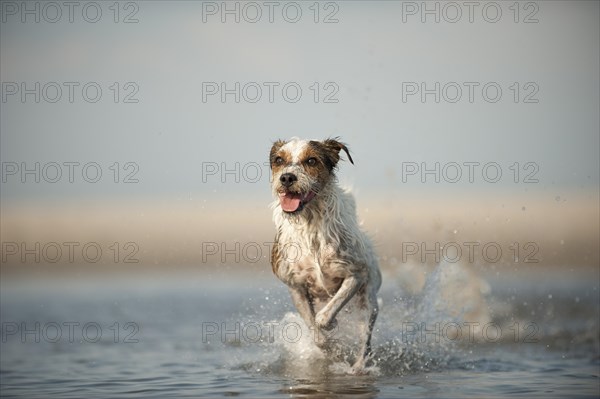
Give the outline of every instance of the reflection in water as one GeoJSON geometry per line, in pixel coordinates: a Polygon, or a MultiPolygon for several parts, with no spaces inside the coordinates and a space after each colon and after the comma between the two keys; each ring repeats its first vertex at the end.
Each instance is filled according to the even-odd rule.
{"type": "MultiPolygon", "coordinates": [[[[349,375],[350,365],[345,363],[335,362],[325,358],[297,359],[287,351],[275,361],[269,364],[265,369],[261,370],[261,375],[274,375],[284,377],[285,381],[277,392],[288,395],[309,396],[313,398],[330,397],[334,395],[352,395],[359,398],[371,398],[376,397],[379,390],[376,386],[377,376],[375,372],[365,375],[355,376],[349,375]]],[[[245,368],[250,372],[255,365],[250,363],[245,368]]]]}
{"type": "Polygon", "coordinates": [[[305,395],[314,398],[328,398],[334,395],[351,395],[357,398],[375,398],[380,390],[375,387],[376,378],[371,376],[365,376],[355,377],[323,374],[315,378],[309,379],[297,379],[293,380],[293,384],[286,385],[278,391],[283,394],[304,396],[305,395]]]}

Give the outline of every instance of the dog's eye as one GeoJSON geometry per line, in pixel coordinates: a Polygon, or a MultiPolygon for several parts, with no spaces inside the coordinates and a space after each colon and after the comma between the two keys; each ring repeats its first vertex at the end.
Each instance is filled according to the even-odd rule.
{"type": "Polygon", "coordinates": [[[284,161],[283,158],[279,157],[276,157],[274,162],[276,165],[280,165],[283,164],[284,161]]]}
{"type": "Polygon", "coordinates": [[[317,162],[316,158],[310,158],[306,161],[307,165],[311,166],[315,166],[317,163],[317,162]]]}

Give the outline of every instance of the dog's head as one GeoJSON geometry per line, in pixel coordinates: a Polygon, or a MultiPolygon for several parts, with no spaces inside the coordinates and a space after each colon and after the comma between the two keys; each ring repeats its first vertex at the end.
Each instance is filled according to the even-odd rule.
{"type": "Polygon", "coordinates": [[[273,193],[278,199],[282,210],[290,214],[299,213],[315,199],[333,180],[335,176],[335,170],[340,158],[339,154],[341,150],[345,151],[351,163],[353,162],[347,146],[336,139],[327,139],[323,141],[293,139],[289,141],[278,141],[273,144],[270,153],[270,163],[272,174],[272,187],[273,193]]]}

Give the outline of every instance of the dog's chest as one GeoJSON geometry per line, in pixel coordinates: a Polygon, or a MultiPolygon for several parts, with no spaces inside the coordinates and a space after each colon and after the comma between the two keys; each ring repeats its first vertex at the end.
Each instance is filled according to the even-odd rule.
{"type": "Polygon", "coordinates": [[[315,244],[309,245],[300,241],[290,240],[286,240],[279,243],[282,250],[279,264],[278,277],[289,286],[304,287],[314,297],[325,299],[334,295],[339,289],[346,275],[346,271],[342,263],[334,261],[337,258],[335,249],[330,245],[325,244],[320,246],[315,244]]]}
{"type": "Polygon", "coordinates": [[[325,298],[333,296],[339,290],[344,278],[344,274],[339,265],[331,262],[319,263],[315,262],[312,258],[304,258],[296,265],[289,265],[293,268],[292,275],[293,283],[306,287],[311,296],[319,298],[325,298]]]}

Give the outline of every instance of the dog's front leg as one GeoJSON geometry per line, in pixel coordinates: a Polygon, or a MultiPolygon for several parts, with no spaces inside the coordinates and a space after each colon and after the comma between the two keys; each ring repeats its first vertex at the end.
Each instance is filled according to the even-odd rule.
{"type": "Polygon", "coordinates": [[[346,278],[345,278],[340,288],[329,302],[319,311],[315,317],[315,323],[318,327],[326,330],[333,328],[335,318],[338,313],[348,302],[355,294],[363,282],[355,276],[351,276],[346,278]]]}
{"type": "MultiPolygon", "coordinates": [[[[314,306],[308,293],[305,289],[293,287],[290,287],[290,292],[293,303],[309,329],[312,329],[315,324],[315,315],[314,306]]],[[[314,341],[317,346],[323,349],[326,349],[327,341],[327,337],[322,334],[317,328],[314,332],[314,341]]]]}
{"type": "Polygon", "coordinates": [[[305,322],[308,327],[310,327],[314,324],[315,318],[315,314],[313,305],[311,301],[308,293],[306,289],[295,287],[290,287],[290,292],[292,300],[294,304],[300,315],[305,322]]]}

